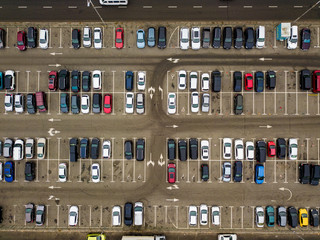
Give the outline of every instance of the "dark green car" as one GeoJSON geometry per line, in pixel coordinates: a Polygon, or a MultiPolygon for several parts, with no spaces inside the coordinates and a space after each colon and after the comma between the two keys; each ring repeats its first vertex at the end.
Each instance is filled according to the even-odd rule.
{"type": "Polygon", "coordinates": [[[267,206],[266,209],[266,220],[267,226],[272,227],[274,226],[275,221],[274,212],[274,208],[271,206],[267,206]]]}
{"type": "Polygon", "coordinates": [[[60,96],[60,109],[62,113],[68,113],[69,111],[69,94],[63,93],[60,96]]]}

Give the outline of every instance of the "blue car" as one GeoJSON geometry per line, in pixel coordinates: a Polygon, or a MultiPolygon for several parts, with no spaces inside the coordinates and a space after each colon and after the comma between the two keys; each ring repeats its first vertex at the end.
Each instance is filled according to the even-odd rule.
{"type": "Polygon", "coordinates": [[[12,161],[9,161],[5,163],[4,167],[4,171],[5,181],[8,182],[13,182],[14,178],[14,170],[13,168],[14,166],[12,161]]]}
{"type": "Polygon", "coordinates": [[[261,164],[257,164],[255,167],[255,183],[258,184],[262,184],[264,181],[265,176],[264,175],[264,166],[261,164]]]}
{"type": "Polygon", "coordinates": [[[137,46],[140,50],[141,49],[145,48],[146,43],[145,42],[145,34],[144,30],[140,29],[137,32],[137,46]]]}
{"type": "Polygon", "coordinates": [[[134,76],[132,71],[128,71],[126,72],[125,81],[125,87],[127,91],[132,91],[133,87],[133,80],[134,76]]]}
{"type": "Polygon", "coordinates": [[[3,82],[3,74],[4,73],[0,72],[0,90],[2,90],[4,85],[3,84],[4,80],[3,82]]]}
{"type": "Polygon", "coordinates": [[[255,91],[258,92],[263,92],[264,88],[264,76],[263,72],[259,71],[255,73],[255,91]]]}

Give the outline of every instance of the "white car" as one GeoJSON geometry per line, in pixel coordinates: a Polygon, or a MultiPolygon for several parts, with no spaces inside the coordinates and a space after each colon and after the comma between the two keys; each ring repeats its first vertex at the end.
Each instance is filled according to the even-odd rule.
{"type": "Polygon", "coordinates": [[[114,206],[112,210],[112,225],[115,226],[120,226],[121,224],[121,210],[120,206],[114,206]]]}
{"type": "Polygon", "coordinates": [[[232,140],[229,138],[224,138],[223,141],[223,158],[226,159],[231,159],[232,153],[232,140]]]}
{"type": "Polygon", "coordinates": [[[207,113],[209,112],[210,108],[210,94],[206,93],[204,93],[202,94],[201,107],[201,111],[207,113]]]}
{"type": "Polygon", "coordinates": [[[145,72],[139,71],[138,73],[138,77],[137,86],[138,90],[140,90],[144,91],[145,89],[145,72]]]}
{"type": "Polygon", "coordinates": [[[46,139],[44,138],[39,138],[37,144],[37,155],[38,159],[43,159],[45,158],[46,146],[46,139]]]}
{"type": "Polygon", "coordinates": [[[33,158],[34,152],[34,139],[30,138],[29,137],[26,141],[25,148],[25,155],[27,159],[29,159],[33,158]]]}
{"type": "Polygon", "coordinates": [[[137,226],[141,226],[143,223],[143,203],[141,202],[136,202],[134,206],[134,225],[137,226]]]}
{"type": "Polygon", "coordinates": [[[14,100],[15,98],[14,102],[14,106],[16,113],[23,113],[24,111],[24,96],[21,94],[19,93],[15,95],[14,100]]]}
{"type": "Polygon", "coordinates": [[[212,224],[216,226],[220,225],[220,208],[216,206],[212,206],[211,211],[212,220],[212,224]]]}
{"type": "Polygon", "coordinates": [[[13,160],[22,160],[24,156],[24,143],[22,139],[18,139],[14,142],[13,153],[13,160]]]}
{"type": "Polygon", "coordinates": [[[68,222],[69,220],[69,226],[76,226],[78,222],[78,219],[79,211],[77,206],[71,206],[69,210],[69,217],[68,222]]]}
{"type": "Polygon", "coordinates": [[[91,169],[91,174],[92,182],[96,183],[100,182],[100,169],[99,164],[95,163],[96,164],[92,164],[91,169]]]}
{"type": "Polygon", "coordinates": [[[291,26],[291,32],[290,36],[287,41],[287,48],[290,49],[295,49],[297,48],[298,40],[298,26],[291,26]]]}
{"type": "Polygon", "coordinates": [[[81,100],[81,112],[85,114],[89,113],[90,109],[90,99],[88,95],[82,95],[81,100]]]}
{"type": "Polygon", "coordinates": [[[293,138],[291,138],[289,139],[288,150],[288,155],[290,160],[297,160],[298,150],[298,143],[297,139],[293,138]]]}
{"type": "Polygon", "coordinates": [[[244,147],[243,140],[239,139],[236,139],[234,143],[235,159],[238,160],[243,160],[244,158],[244,147]]]}
{"type": "Polygon", "coordinates": [[[185,70],[180,70],[178,76],[179,74],[178,79],[178,89],[181,90],[185,90],[186,88],[186,82],[187,74],[185,70]]]}
{"type": "Polygon", "coordinates": [[[181,28],[180,33],[180,48],[183,50],[187,50],[189,47],[189,28],[181,28]]]}
{"type": "Polygon", "coordinates": [[[102,152],[103,158],[109,159],[111,156],[111,142],[109,140],[105,140],[102,145],[102,152]]]}
{"type": "Polygon", "coordinates": [[[97,49],[101,49],[102,47],[102,33],[101,28],[94,28],[94,48],[97,49]]]}
{"type": "Polygon", "coordinates": [[[126,101],[125,112],[131,114],[134,112],[134,94],[132,92],[128,92],[127,94],[126,92],[126,101]]]}
{"type": "Polygon", "coordinates": [[[3,164],[4,163],[0,162],[0,181],[3,181],[3,164]]]}
{"type": "Polygon", "coordinates": [[[191,95],[191,112],[193,113],[197,113],[199,110],[199,96],[198,92],[192,92],[191,95]]]}
{"type": "Polygon", "coordinates": [[[6,86],[5,84],[5,89],[11,91],[13,91],[15,88],[15,72],[12,70],[8,70],[4,72],[6,73],[5,74],[4,78],[5,82],[9,83],[10,85],[11,86],[6,86]]]}
{"type": "Polygon", "coordinates": [[[197,224],[197,207],[192,205],[190,206],[189,207],[189,225],[192,226],[196,226],[197,224]]]}
{"type": "Polygon", "coordinates": [[[254,143],[251,141],[247,141],[246,144],[246,160],[250,160],[250,161],[254,160],[254,143]]]}
{"type": "Polygon", "coordinates": [[[208,160],[209,158],[209,141],[207,140],[201,140],[200,144],[201,148],[201,160],[208,160]]]}
{"type": "Polygon", "coordinates": [[[86,47],[91,47],[91,41],[92,39],[91,28],[87,26],[83,28],[83,46],[86,47]]]}
{"type": "Polygon", "coordinates": [[[58,167],[58,176],[59,182],[66,182],[67,180],[67,167],[66,163],[60,163],[58,167]]]}
{"type": "Polygon", "coordinates": [[[168,114],[175,114],[176,112],[176,94],[174,93],[169,93],[168,96],[168,114]]]}
{"type": "Polygon", "coordinates": [[[197,90],[198,80],[198,76],[197,72],[190,72],[189,79],[190,77],[190,89],[191,91],[196,90],[197,90]]]}
{"type": "Polygon", "coordinates": [[[191,32],[191,45],[193,50],[199,50],[201,45],[200,36],[200,28],[198,27],[192,27],[191,32]]]}
{"type": "Polygon", "coordinates": [[[200,207],[200,225],[207,225],[208,223],[208,214],[209,216],[208,210],[208,206],[204,204],[201,204],[200,207]]]}
{"type": "Polygon", "coordinates": [[[256,226],[259,227],[264,227],[264,211],[262,207],[257,207],[255,208],[256,218],[256,226]]]}
{"type": "Polygon", "coordinates": [[[46,29],[40,29],[39,36],[39,45],[41,49],[47,49],[49,45],[49,41],[48,30],[46,29]]]}
{"type": "Polygon", "coordinates": [[[5,111],[8,112],[14,111],[13,110],[14,106],[13,101],[13,94],[6,94],[5,97],[4,103],[5,107],[5,111]]]}
{"type": "Polygon", "coordinates": [[[101,71],[99,70],[94,70],[92,74],[92,79],[93,89],[96,90],[101,90],[101,71]]]}
{"type": "Polygon", "coordinates": [[[235,234],[219,234],[218,236],[218,240],[237,240],[237,235],[235,234]]]}
{"type": "Polygon", "coordinates": [[[222,180],[225,182],[230,182],[231,180],[231,163],[229,162],[224,162],[223,165],[223,173],[222,180]]]}
{"type": "Polygon", "coordinates": [[[202,91],[208,91],[209,89],[209,74],[207,73],[203,73],[201,77],[201,83],[202,91]]]}

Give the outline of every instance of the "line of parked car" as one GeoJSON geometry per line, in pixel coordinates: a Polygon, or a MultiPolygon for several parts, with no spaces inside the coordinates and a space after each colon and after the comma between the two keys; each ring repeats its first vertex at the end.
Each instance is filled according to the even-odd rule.
{"type": "Polygon", "coordinates": [[[38,92],[34,93],[31,93],[27,94],[26,102],[25,99],[24,94],[19,93],[15,94],[8,93],[5,95],[4,102],[5,111],[8,112],[12,112],[14,109],[16,113],[24,113],[25,109],[25,105],[26,105],[26,109],[29,114],[34,114],[38,111],[39,112],[45,112],[47,111],[47,107],[46,94],[43,92],[38,92]]]}

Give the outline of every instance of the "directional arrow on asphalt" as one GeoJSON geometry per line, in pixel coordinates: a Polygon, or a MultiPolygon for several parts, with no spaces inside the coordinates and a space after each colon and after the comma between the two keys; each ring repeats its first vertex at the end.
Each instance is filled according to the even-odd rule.
{"type": "Polygon", "coordinates": [[[158,88],[161,93],[161,101],[163,98],[163,90],[159,85],[159,88],[158,88]]]}
{"type": "Polygon", "coordinates": [[[161,153],[160,158],[158,161],[158,165],[162,166],[166,163],[163,161],[163,156],[161,153]]]}
{"type": "Polygon", "coordinates": [[[54,56],[57,55],[62,55],[64,53],[57,53],[59,52],[55,53],[57,52],[53,52],[49,54],[54,56]]]}
{"type": "Polygon", "coordinates": [[[151,100],[153,97],[154,92],[155,94],[155,89],[151,86],[152,87],[148,88],[148,92],[150,95],[151,100]]]}
{"type": "Polygon", "coordinates": [[[258,126],[261,128],[267,128],[268,129],[273,127],[270,125],[265,125],[263,126],[258,126]]]}
{"type": "Polygon", "coordinates": [[[55,128],[50,128],[48,132],[50,135],[50,136],[54,136],[56,134],[61,132],[54,129],[55,128]]]}
{"type": "Polygon", "coordinates": [[[166,188],[166,189],[170,190],[179,189],[179,187],[175,184],[173,185],[166,188]]]}
{"type": "Polygon", "coordinates": [[[264,58],[259,58],[260,61],[271,61],[273,59],[271,58],[266,58],[262,57],[264,58]]]}
{"type": "Polygon", "coordinates": [[[61,187],[50,186],[47,188],[52,189],[60,189],[61,187]]]}
{"type": "Polygon", "coordinates": [[[61,119],[56,119],[50,118],[52,119],[48,119],[48,121],[52,122],[57,121],[61,121],[61,119]]]}
{"type": "Polygon", "coordinates": [[[62,65],[58,64],[50,64],[47,66],[54,67],[60,67],[62,65]]]}
{"type": "Polygon", "coordinates": [[[165,126],[168,127],[173,128],[177,128],[179,126],[175,125],[170,125],[172,126],[165,126]]]}
{"type": "Polygon", "coordinates": [[[175,198],[173,199],[165,199],[168,201],[176,202],[180,200],[175,198]]]}
{"type": "Polygon", "coordinates": [[[179,63],[177,62],[181,59],[168,58],[166,59],[169,61],[170,61],[174,63],[179,63]]]}
{"type": "Polygon", "coordinates": [[[150,159],[147,163],[147,165],[148,167],[151,163],[154,167],[155,162],[154,164],[154,161],[152,161],[152,153],[150,153],[150,159]]]}
{"type": "Polygon", "coordinates": [[[290,197],[286,200],[289,201],[291,199],[293,194],[292,194],[291,190],[287,188],[282,187],[278,189],[281,191],[289,191],[290,195],[290,197]]]}

